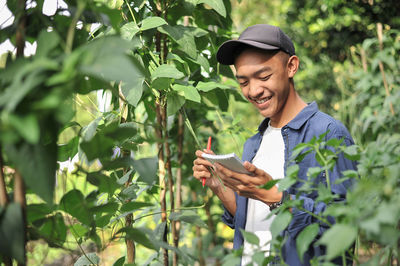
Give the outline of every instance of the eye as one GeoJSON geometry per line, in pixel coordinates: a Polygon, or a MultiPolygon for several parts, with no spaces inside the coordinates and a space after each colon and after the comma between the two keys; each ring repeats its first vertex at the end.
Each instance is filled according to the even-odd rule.
{"type": "Polygon", "coordinates": [[[246,81],[239,81],[239,85],[242,87],[247,85],[249,83],[246,81]]]}
{"type": "Polygon", "coordinates": [[[271,74],[269,75],[260,77],[260,80],[265,81],[266,81],[273,75],[271,74]]]}

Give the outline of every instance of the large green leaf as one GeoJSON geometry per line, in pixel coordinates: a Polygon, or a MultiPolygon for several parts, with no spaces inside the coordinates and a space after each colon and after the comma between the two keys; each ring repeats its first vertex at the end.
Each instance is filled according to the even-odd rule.
{"type": "Polygon", "coordinates": [[[23,263],[25,259],[24,248],[24,228],[23,221],[22,210],[19,204],[15,203],[9,203],[3,211],[0,216],[0,253],[5,256],[14,258],[20,262],[23,263]]]}
{"type": "Polygon", "coordinates": [[[171,87],[176,91],[180,93],[179,94],[184,96],[186,98],[184,99],[190,100],[195,102],[200,103],[201,98],[196,88],[190,85],[184,86],[186,85],[175,84],[171,87]]]}
{"type": "Polygon", "coordinates": [[[153,184],[157,179],[158,161],[157,157],[152,157],[148,158],[143,158],[138,160],[134,160],[133,164],[134,168],[139,174],[139,179],[143,181],[148,184],[153,184]]]}
{"type": "Polygon", "coordinates": [[[207,228],[207,226],[203,220],[202,220],[198,214],[193,211],[189,210],[185,210],[187,211],[175,212],[171,212],[169,216],[169,219],[173,221],[181,221],[185,222],[198,226],[202,227],[207,228]]]}
{"type": "Polygon", "coordinates": [[[93,218],[91,213],[89,210],[88,205],[81,191],[77,190],[78,189],[73,189],[65,194],[62,198],[59,205],[61,210],[63,210],[79,220],[81,222],[86,225],[90,225],[93,218]]]}
{"type": "Polygon", "coordinates": [[[36,204],[29,204],[27,207],[27,219],[28,223],[30,223],[36,221],[36,220],[44,218],[54,211],[54,208],[52,207],[48,204],[43,203],[40,203],[36,204]]]}
{"type": "Polygon", "coordinates": [[[158,78],[167,78],[180,79],[184,77],[184,74],[177,69],[174,65],[164,64],[156,68],[152,74],[152,80],[154,80],[158,78]]]}
{"type": "Polygon", "coordinates": [[[230,89],[230,87],[229,86],[214,82],[213,81],[209,82],[204,82],[200,81],[196,86],[196,88],[200,91],[209,92],[207,91],[213,90],[217,88],[226,89],[230,89]]]}
{"type": "Polygon", "coordinates": [[[44,224],[39,228],[40,235],[46,239],[50,246],[54,244],[61,245],[65,242],[67,234],[67,228],[64,222],[63,216],[59,213],[56,213],[55,215],[47,217],[45,220],[44,224]]]}
{"type": "Polygon", "coordinates": [[[226,11],[225,6],[223,2],[223,0],[200,0],[199,3],[203,3],[208,5],[213,9],[219,14],[225,18],[226,16],[226,11]]]}
{"type": "Polygon", "coordinates": [[[20,172],[27,186],[34,192],[44,200],[49,203],[53,201],[53,195],[57,165],[57,147],[55,143],[50,143],[47,145],[40,144],[32,145],[25,143],[18,146],[10,145],[6,145],[7,154],[10,160],[20,172]]]}
{"type": "Polygon", "coordinates": [[[122,84],[121,89],[122,93],[125,97],[129,104],[130,104],[135,107],[136,107],[140,100],[142,96],[143,92],[143,86],[145,79],[144,77],[138,77],[136,82],[134,83],[126,83],[122,84]]]}
{"type": "Polygon", "coordinates": [[[260,241],[259,240],[258,236],[255,234],[251,232],[248,232],[242,229],[240,229],[241,233],[242,233],[243,237],[248,243],[258,246],[260,241]]]}
{"type": "Polygon", "coordinates": [[[172,40],[176,42],[179,46],[179,49],[183,51],[189,56],[193,59],[196,59],[198,54],[195,41],[195,38],[192,31],[191,31],[189,27],[187,27],[180,25],[171,26],[169,25],[163,25],[162,27],[158,28],[159,31],[170,36],[172,40]]]}
{"type": "Polygon", "coordinates": [[[140,28],[142,31],[158,27],[164,25],[168,24],[167,23],[163,18],[159,17],[155,16],[157,17],[151,17],[145,18],[142,22],[141,28],[140,28]]]}
{"type": "Polygon", "coordinates": [[[273,221],[271,225],[271,233],[273,238],[276,238],[289,224],[292,218],[292,214],[289,211],[279,212],[278,214],[273,221]]]}
{"type": "Polygon", "coordinates": [[[47,56],[49,52],[57,46],[60,40],[60,38],[58,34],[54,31],[52,31],[48,32],[47,30],[43,30],[39,35],[37,42],[37,47],[35,55],[35,57],[43,57],[47,56]]]}
{"type": "Polygon", "coordinates": [[[40,130],[38,121],[37,117],[33,114],[21,115],[18,116],[13,114],[9,114],[8,119],[9,122],[15,129],[24,139],[30,143],[34,144],[38,143],[40,136],[40,130]]]}
{"type": "Polygon", "coordinates": [[[97,158],[110,157],[111,157],[112,153],[112,149],[114,145],[114,143],[112,139],[104,136],[100,134],[96,134],[90,141],[87,141],[81,142],[80,146],[85,153],[86,156],[89,161],[91,161],[97,158]]]}
{"type": "Polygon", "coordinates": [[[140,30],[136,23],[134,22],[130,22],[123,25],[120,30],[121,30],[121,37],[128,40],[132,40],[132,39],[136,34],[136,33],[140,31],[140,30]]]}
{"type": "Polygon", "coordinates": [[[125,237],[128,239],[134,240],[136,242],[150,249],[158,250],[156,249],[158,249],[151,240],[152,236],[148,236],[150,232],[144,228],[139,229],[130,227],[126,227],[121,229],[116,233],[125,233],[125,237]]]}
{"type": "Polygon", "coordinates": [[[298,235],[296,240],[296,244],[297,252],[302,262],[303,259],[303,255],[308,249],[311,243],[315,240],[317,235],[319,231],[319,224],[315,223],[308,226],[301,231],[298,235]]]}
{"type": "Polygon", "coordinates": [[[357,234],[357,229],[349,224],[335,224],[329,229],[325,232],[321,238],[317,243],[322,244],[327,246],[327,259],[330,260],[340,255],[348,249],[354,242],[356,238],[357,234]]]}
{"type": "Polygon", "coordinates": [[[185,99],[184,97],[179,95],[176,93],[169,93],[167,97],[167,116],[170,116],[176,114],[184,104],[185,103],[185,99]]]}

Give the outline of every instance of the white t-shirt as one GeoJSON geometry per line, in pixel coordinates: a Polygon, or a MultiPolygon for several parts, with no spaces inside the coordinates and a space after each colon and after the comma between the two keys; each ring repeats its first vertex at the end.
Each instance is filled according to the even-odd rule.
{"type": "MultiPolygon", "coordinates": [[[[260,147],[252,162],[256,167],[261,169],[268,173],[274,179],[282,179],[284,176],[284,143],[280,128],[275,128],[270,126],[265,130],[260,147]]],[[[269,250],[269,243],[272,238],[271,233],[269,229],[274,217],[267,219],[266,218],[270,213],[269,206],[261,201],[250,199],[248,201],[246,225],[245,227],[245,231],[251,232],[257,235],[260,240],[260,246],[263,251],[266,251],[267,255],[269,250]]],[[[242,265],[246,265],[251,262],[251,255],[257,250],[256,246],[244,241],[244,247],[242,259],[242,265]]]]}

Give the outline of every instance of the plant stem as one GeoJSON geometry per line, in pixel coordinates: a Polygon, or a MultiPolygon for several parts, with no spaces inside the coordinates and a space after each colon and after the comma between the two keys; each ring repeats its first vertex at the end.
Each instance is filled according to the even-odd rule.
{"type": "Polygon", "coordinates": [[[80,16],[83,12],[86,4],[85,1],[77,1],[77,6],[76,13],[75,13],[70,25],[69,26],[67,34],[66,45],[65,51],[67,54],[71,53],[72,50],[74,37],[75,33],[75,29],[80,16]]]}
{"type": "Polygon", "coordinates": [[[316,147],[315,148],[316,152],[320,157],[323,162],[325,170],[325,175],[328,189],[330,190],[328,191],[331,191],[330,178],[329,174],[329,170],[325,168],[327,168],[327,162],[321,153],[318,146],[316,147]]]}

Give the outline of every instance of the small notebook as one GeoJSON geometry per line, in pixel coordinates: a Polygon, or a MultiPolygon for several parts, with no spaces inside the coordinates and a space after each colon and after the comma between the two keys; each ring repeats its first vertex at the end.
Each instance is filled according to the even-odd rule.
{"type": "Polygon", "coordinates": [[[241,159],[234,153],[218,155],[215,155],[203,153],[202,156],[205,160],[206,159],[213,164],[218,163],[231,170],[236,172],[251,175],[253,175],[253,173],[248,171],[243,165],[243,163],[241,159]]]}

